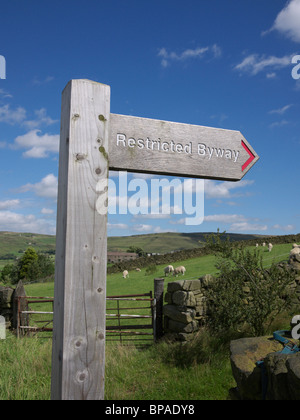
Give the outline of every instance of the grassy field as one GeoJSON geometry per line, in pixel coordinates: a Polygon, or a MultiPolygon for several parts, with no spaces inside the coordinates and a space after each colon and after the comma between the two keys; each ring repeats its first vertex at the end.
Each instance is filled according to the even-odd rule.
{"type": "MultiPolygon", "coordinates": [[[[128,247],[132,245],[140,248],[149,253],[168,253],[176,250],[189,249],[201,247],[205,239],[206,234],[200,233],[161,233],[157,234],[152,234],[136,235],[128,237],[108,237],[108,251],[119,251],[123,252],[127,251],[128,247]],[[180,244],[177,249],[177,244],[180,244]]],[[[34,247],[36,251],[46,252],[55,250],[56,240],[55,236],[28,233],[0,232],[0,270],[8,263],[14,262],[13,258],[20,257],[25,250],[30,246],[34,247]],[[1,257],[12,253],[12,259],[2,259],[1,257]]],[[[254,235],[229,234],[232,240],[254,239],[254,235]]]]}
{"type": "MultiPolygon", "coordinates": [[[[201,342],[196,342],[183,347],[177,344],[168,345],[164,343],[154,345],[143,350],[132,347],[108,344],[106,348],[106,365],[105,400],[227,400],[229,389],[235,385],[231,372],[228,352],[211,349],[205,355],[201,349],[201,342]]],[[[51,372],[51,340],[42,340],[35,338],[16,339],[14,335],[9,335],[6,340],[0,341],[0,400],[50,400],[51,372]]]]}
{"type": "MultiPolygon", "coordinates": [[[[105,399],[112,400],[228,400],[228,392],[230,388],[235,386],[231,371],[228,348],[202,333],[195,341],[184,345],[160,343],[151,345],[143,349],[131,346],[108,343],[106,347],[106,370],[105,399]]],[[[7,339],[0,341],[0,400],[46,400],[50,398],[51,367],[51,339],[26,338],[18,340],[9,333],[7,339]]],[[[153,290],[153,278],[163,276],[163,266],[158,266],[155,273],[147,275],[144,268],[140,273],[131,271],[129,279],[123,279],[121,273],[107,275],[107,295],[144,293],[153,290]]],[[[185,279],[193,279],[209,273],[216,273],[214,256],[205,256],[198,258],[179,262],[175,265],[185,265],[187,269],[185,279]]],[[[286,260],[291,249],[291,245],[276,245],[271,254],[261,248],[266,268],[274,262],[286,260]]],[[[53,296],[54,290],[54,283],[27,284],[26,291],[28,296],[53,296]]],[[[169,281],[174,281],[174,277],[166,277],[165,284],[165,290],[169,281]]]]}

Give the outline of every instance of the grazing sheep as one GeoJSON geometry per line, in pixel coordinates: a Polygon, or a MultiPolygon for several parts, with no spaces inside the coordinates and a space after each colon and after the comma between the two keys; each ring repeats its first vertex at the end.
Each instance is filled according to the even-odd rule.
{"type": "Polygon", "coordinates": [[[139,268],[134,269],[138,272],[141,272],[141,269],[139,268]]]}
{"type": "Polygon", "coordinates": [[[123,273],[123,278],[127,278],[128,277],[129,279],[129,274],[127,270],[124,270],[123,273]]]}
{"type": "Polygon", "coordinates": [[[294,243],[293,246],[293,248],[300,248],[300,245],[298,245],[294,243]]]}
{"type": "Polygon", "coordinates": [[[176,268],[175,269],[173,273],[173,275],[177,277],[179,275],[177,274],[181,274],[184,275],[186,271],[186,268],[184,266],[180,266],[176,268]]]}
{"type": "Polygon", "coordinates": [[[266,245],[266,243],[263,243],[262,246],[265,247],[266,245]]]}
{"type": "Polygon", "coordinates": [[[259,246],[259,244],[256,244],[256,248],[260,247],[259,246]]]}
{"type": "Polygon", "coordinates": [[[291,257],[295,255],[299,255],[300,253],[300,247],[295,247],[291,250],[290,254],[290,258],[291,257]]]}
{"type": "Polygon", "coordinates": [[[270,243],[269,242],[268,247],[269,252],[271,252],[273,247],[274,246],[270,243]]]}
{"type": "Polygon", "coordinates": [[[172,265],[168,265],[168,266],[164,268],[164,272],[165,276],[168,274],[172,273],[173,271],[174,273],[174,267],[172,265]]]}

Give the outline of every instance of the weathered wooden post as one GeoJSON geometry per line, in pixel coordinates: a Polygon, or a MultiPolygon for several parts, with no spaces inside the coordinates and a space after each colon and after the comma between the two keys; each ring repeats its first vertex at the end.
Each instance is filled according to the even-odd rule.
{"type": "Polygon", "coordinates": [[[163,311],[164,289],[164,279],[162,278],[155,278],[154,281],[154,296],[156,304],[156,309],[155,313],[156,313],[155,319],[154,332],[154,337],[155,341],[159,340],[163,335],[163,311]]]}
{"type": "MultiPolygon", "coordinates": [[[[87,80],[72,80],[65,88],[62,98],[61,130],[57,220],[54,320],[51,399],[76,400],[95,400],[104,398],[105,331],[107,240],[108,170],[127,170],[133,172],[235,181],[242,179],[258,160],[258,156],[240,132],[129,116],[110,114],[110,87],[87,80]]],[[[162,336],[163,279],[157,279],[156,293],[157,313],[156,340],[162,336]]]]}
{"type": "Polygon", "coordinates": [[[107,158],[110,111],[110,87],[105,85],[86,80],[71,80],[63,92],[62,101],[57,223],[55,292],[51,396],[53,400],[104,400],[105,329],[107,249],[107,213],[96,211],[96,204],[101,194],[103,203],[107,203],[108,162],[107,158]],[[101,182],[104,187],[102,191],[97,187],[101,182]]]}

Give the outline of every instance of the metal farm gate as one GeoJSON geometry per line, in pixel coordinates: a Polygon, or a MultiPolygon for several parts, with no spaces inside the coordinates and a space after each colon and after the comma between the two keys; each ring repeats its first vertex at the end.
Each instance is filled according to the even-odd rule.
{"type": "MultiPolygon", "coordinates": [[[[127,295],[107,296],[106,301],[106,337],[107,341],[134,342],[138,342],[146,344],[147,341],[155,341],[161,337],[163,328],[162,321],[164,279],[154,279],[154,298],[151,290],[149,293],[127,295]]],[[[24,295],[24,290],[22,295],[15,298],[16,308],[15,314],[16,318],[16,329],[18,337],[29,334],[34,335],[40,333],[53,331],[53,297],[33,297],[24,295]],[[28,305],[37,305],[36,311],[28,305]]]]}
{"type": "Polygon", "coordinates": [[[107,341],[115,341],[126,342],[134,341],[135,343],[138,341],[143,342],[155,339],[156,300],[152,297],[152,292],[143,294],[108,296],[107,298],[106,317],[106,335],[107,341]]]}

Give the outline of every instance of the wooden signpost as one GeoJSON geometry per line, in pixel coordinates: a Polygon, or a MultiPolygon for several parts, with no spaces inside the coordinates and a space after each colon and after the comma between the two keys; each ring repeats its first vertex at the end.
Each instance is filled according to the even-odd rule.
{"type": "Polygon", "coordinates": [[[53,400],[104,400],[105,330],[107,250],[107,212],[96,210],[97,199],[102,195],[101,203],[108,201],[107,183],[109,169],[145,173],[236,181],[241,179],[259,159],[255,152],[240,132],[134,117],[110,114],[110,86],[86,80],[71,80],[63,92],[62,101],[56,245],[56,261],[51,395],[53,400]]]}
{"type": "Polygon", "coordinates": [[[109,169],[155,174],[159,174],[188,177],[237,181],[242,179],[259,158],[242,134],[238,131],[219,129],[136,117],[111,114],[110,119],[109,154],[109,169]]]}

